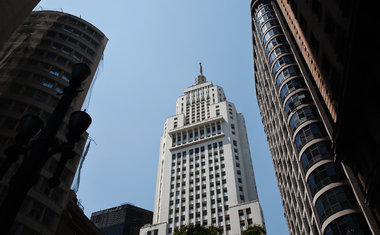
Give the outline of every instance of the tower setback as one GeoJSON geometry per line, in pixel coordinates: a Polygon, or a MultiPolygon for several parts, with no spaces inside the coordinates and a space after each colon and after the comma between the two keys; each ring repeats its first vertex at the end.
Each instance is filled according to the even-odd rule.
{"type": "Polygon", "coordinates": [[[178,98],[176,104],[176,115],[169,117],[164,125],[164,132],[161,139],[153,220],[152,225],[143,227],[140,231],[140,235],[155,234],[172,234],[182,226],[189,225],[215,226],[222,228],[225,234],[239,234],[250,225],[265,225],[258,198],[244,118],[242,114],[237,112],[233,103],[227,101],[223,89],[206,80],[201,67],[201,72],[196,78],[196,85],[186,88],[183,95],[178,98]]]}

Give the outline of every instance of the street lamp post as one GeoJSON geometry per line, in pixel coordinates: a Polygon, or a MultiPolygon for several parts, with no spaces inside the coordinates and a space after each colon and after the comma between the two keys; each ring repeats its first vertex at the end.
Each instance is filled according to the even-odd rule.
{"type": "Polygon", "coordinates": [[[80,137],[87,129],[91,122],[91,117],[83,111],[76,111],[71,114],[68,127],[67,142],[61,144],[57,144],[55,139],[59,128],[73,100],[78,94],[82,82],[90,75],[91,71],[89,67],[83,63],[77,63],[72,70],[72,77],[68,86],[64,90],[61,98],[49,119],[45,127],[41,130],[43,123],[41,119],[37,116],[29,115],[24,116],[21,120],[17,130],[18,134],[15,138],[15,144],[4,151],[6,155],[6,159],[0,169],[0,180],[12,164],[21,156],[25,156],[19,168],[9,182],[9,189],[7,195],[3,201],[0,210],[1,234],[8,234],[14,222],[18,212],[29,190],[39,179],[41,170],[49,158],[55,154],[62,153],[53,177],[49,179],[49,184],[51,188],[59,185],[60,181],[59,179],[67,161],[75,155],[73,150],[75,143],[79,141],[80,137]],[[40,131],[40,136],[34,141],[29,140],[40,131]]]}

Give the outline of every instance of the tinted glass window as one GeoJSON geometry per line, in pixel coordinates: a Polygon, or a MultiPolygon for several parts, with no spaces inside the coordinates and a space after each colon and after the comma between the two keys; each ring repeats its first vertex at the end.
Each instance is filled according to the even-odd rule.
{"type": "Polygon", "coordinates": [[[315,107],[316,106],[308,106],[296,111],[293,115],[290,120],[290,125],[293,132],[297,128],[303,123],[308,120],[317,119],[319,118],[319,115],[315,107]]]}
{"type": "Polygon", "coordinates": [[[265,14],[260,19],[259,21],[258,19],[258,26],[260,27],[262,23],[271,18],[275,18],[275,16],[273,12],[269,12],[265,14]]]}
{"type": "Polygon", "coordinates": [[[269,55],[270,50],[277,45],[282,43],[286,43],[287,42],[285,36],[281,35],[279,36],[278,36],[270,40],[266,48],[267,55],[268,53],[269,55]]]}
{"type": "Polygon", "coordinates": [[[331,222],[326,228],[324,234],[327,235],[336,235],[347,234],[348,230],[351,234],[372,234],[369,230],[368,226],[362,214],[350,214],[338,218],[331,222]]]}
{"type": "Polygon", "coordinates": [[[271,20],[270,20],[265,23],[262,27],[261,31],[261,35],[263,35],[269,28],[274,26],[279,25],[278,21],[275,19],[271,20]]]}
{"type": "Polygon", "coordinates": [[[298,107],[296,106],[301,106],[299,105],[310,103],[311,100],[312,102],[312,99],[309,93],[310,92],[303,90],[305,91],[301,91],[293,95],[286,101],[285,106],[285,110],[288,115],[290,115],[288,114],[293,111],[298,107]]]}
{"type": "Polygon", "coordinates": [[[332,142],[319,142],[317,143],[312,145],[305,150],[301,157],[301,161],[304,168],[305,172],[313,165],[321,160],[328,159],[332,159],[332,151],[330,146],[332,142]]]}
{"type": "Polygon", "coordinates": [[[278,47],[270,54],[269,59],[270,63],[272,63],[276,57],[277,58],[279,55],[290,52],[290,47],[287,45],[282,45],[278,47]]]}
{"type": "Polygon", "coordinates": [[[306,87],[306,85],[303,79],[303,78],[298,77],[286,82],[286,83],[281,89],[280,93],[282,101],[284,101],[287,95],[295,90],[299,89],[300,88],[306,87]]]}
{"type": "Polygon", "coordinates": [[[277,75],[276,82],[278,87],[280,87],[283,81],[288,78],[292,76],[299,75],[300,73],[298,67],[294,65],[295,66],[290,66],[286,68],[277,75]]]}
{"type": "Polygon", "coordinates": [[[325,136],[326,134],[326,132],[324,128],[321,123],[313,123],[311,124],[306,126],[299,130],[299,131],[297,134],[295,139],[298,150],[301,150],[304,145],[314,139],[325,136]]]}
{"type": "Polygon", "coordinates": [[[320,189],[321,189],[325,186],[331,183],[340,181],[342,178],[341,176],[343,173],[340,167],[332,162],[328,163],[320,166],[312,171],[308,179],[308,183],[311,191],[314,196],[320,189]]]}
{"type": "Polygon", "coordinates": [[[351,208],[357,205],[355,198],[349,186],[343,186],[345,187],[340,186],[327,191],[324,193],[317,199],[316,204],[318,215],[322,223],[331,215],[335,213],[344,209],[351,208]]]}
{"type": "Polygon", "coordinates": [[[273,66],[273,74],[275,75],[283,66],[295,63],[294,57],[291,55],[286,55],[284,56],[283,56],[276,60],[276,61],[273,66]]]}
{"type": "Polygon", "coordinates": [[[268,5],[267,5],[265,6],[259,10],[257,14],[256,19],[258,19],[267,11],[269,11],[273,9],[268,5]]]}
{"type": "Polygon", "coordinates": [[[277,35],[282,33],[281,29],[279,28],[281,27],[275,27],[277,28],[273,28],[268,31],[265,35],[263,41],[265,45],[266,43],[272,36],[277,35]]]}

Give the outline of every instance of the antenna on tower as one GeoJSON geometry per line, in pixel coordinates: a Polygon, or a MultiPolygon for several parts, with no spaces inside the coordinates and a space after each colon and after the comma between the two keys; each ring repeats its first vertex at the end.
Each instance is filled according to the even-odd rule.
{"type": "Polygon", "coordinates": [[[203,75],[203,71],[202,64],[201,62],[199,63],[200,67],[200,74],[203,75]]]}

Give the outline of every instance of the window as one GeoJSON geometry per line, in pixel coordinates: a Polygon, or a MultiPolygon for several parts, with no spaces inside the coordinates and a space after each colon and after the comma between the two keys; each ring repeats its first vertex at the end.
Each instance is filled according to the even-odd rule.
{"type": "Polygon", "coordinates": [[[287,96],[287,95],[296,90],[301,88],[306,87],[306,85],[303,79],[303,78],[298,77],[286,82],[286,83],[281,89],[280,93],[282,101],[284,101],[287,96]]]}
{"type": "Polygon", "coordinates": [[[272,49],[273,48],[277,45],[283,43],[287,43],[285,36],[281,35],[279,36],[278,36],[270,40],[266,48],[266,51],[268,55],[269,53],[272,49]]]}
{"type": "Polygon", "coordinates": [[[68,75],[64,73],[63,73],[61,77],[64,81],[69,82],[68,75]]]}
{"type": "Polygon", "coordinates": [[[274,63],[272,71],[273,71],[274,76],[283,66],[295,63],[294,57],[291,55],[286,55],[281,57],[274,63]]]}
{"type": "Polygon", "coordinates": [[[275,16],[273,12],[269,12],[265,14],[262,16],[258,22],[258,26],[261,27],[261,24],[265,21],[271,18],[275,18],[275,16]]]}
{"type": "Polygon", "coordinates": [[[360,214],[358,213],[356,214],[351,214],[340,217],[336,219],[327,226],[325,230],[325,235],[343,234],[347,234],[349,230],[350,234],[371,234],[371,233],[368,229],[368,227],[364,217],[360,214]]]}
{"type": "Polygon", "coordinates": [[[320,166],[312,171],[307,181],[308,181],[309,186],[313,195],[314,195],[321,189],[325,186],[331,183],[337,182],[342,179],[341,175],[345,175],[344,174],[338,164],[337,166],[332,162],[320,166]]]}
{"type": "Polygon", "coordinates": [[[56,68],[52,67],[50,71],[48,72],[51,74],[58,77],[60,73],[56,68]]]}
{"type": "Polygon", "coordinates": [[[322,224],[331,214],[335,213],[344,209],[351,208],[357,205],[356,200],[349,186],[340,186],[329,190],[324,193],[317,199],[316,204],[318,215],[322,224]]]}
{"type": "Polygon", "coordinates": [[[314,119],[318,119],[319,117],[318,113],[315,107],[316,106],[306,106],[301,109],[297,110],[293,115],[290,120],[290,125],[293,132],[297,128],[303,123],[308,120],[314,119]]]}
{"type": "Polygon", "coordinates": [[[285,110],[288,115],[293,111],[299,106],[303,104],[306,104],[312,101],[312,99],[308,91],[300,91],[292,96],[286,101],[285,106],[285,110]]]}
{"type": "Polygon", "coordinates": [[[329,148],[330,142],[319,142],[317,143],[312,145],[305,150],[301,157],[301,161],[304,168],[305,172],[313,165],[321,160],[328,159],[332,159],[332,152],[330,146],[329,148]]]}
{"type": "Polygon", "coordinates": [[[261,35],[262,35],[270,28],[274,26],[279,25],[278,21],[277,19],[273,19],[268,21],[262,26],[261,31],[261,35]]]}
{"type": "Polygon", "coordinates": [[[264,7],[259,10],[257,14],[256,19],[259,19],[262,15],[264,13],[268,11],[272,10],[272,8],[270,6],[266,5],[264,7]]]}
{"type": "Polygon", "coordinates": [[[287,45],[282,45],[278,47],[274,50],[271,53],[269,57],[269,60],[271,64],[272,64],[275,59],[279,56],[285,53],[291,52],[290,47],[286,44],[287,45]]]}
{"type": "Polygon", "coordinates": [[[300,74],[299,70],[297,66],[289,66],[283,70],[277,75],[276,82],[278,87],[280,87],[283,81],[292,76],[294,76],[300,74]]]}
{"type": "Polygon", "coordinates": [[[268,31],[265,35],[263,41],[265,45],[269,39],[273,36],[275,35],[282,34],[282,32],[280,28],[281,27],[275,27],[277,28],[273,28],[268,31]]]}
{"type": "Polygon", "coordinates": [[[314,139],[325,136],[326,134],[326,132],[324,128],[321,123],[313,123],[311,124],[306,126],[301,129],[297,134],[295,138],[296,143],[298,150],[302,150],[301,149],[305,144],[314,139]]]}

